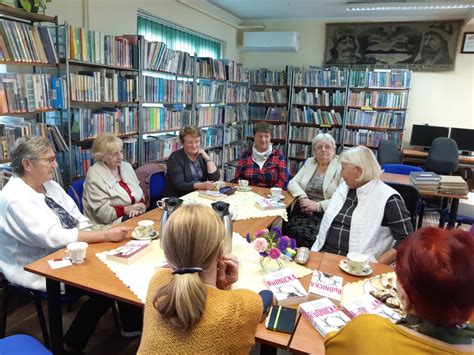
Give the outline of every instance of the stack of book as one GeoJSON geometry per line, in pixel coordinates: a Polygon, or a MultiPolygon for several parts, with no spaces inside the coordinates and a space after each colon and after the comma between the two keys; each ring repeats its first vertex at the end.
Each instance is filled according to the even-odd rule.
{"type": "Polygon", "coordinates": [[[423,192],[437,192],[438,190],[441,177],[437,174],[433,172],[411,172],[410,177],[411,183],[416,187],[418,191],[423,192]]]}
{"type": "Polygon", "coordinates": [[[468,186],[466,182],[462,177],[458,176],[448,176],[442,175],[439,185],[439,192],[449,194],[464,196],[468,193],[468,186]]]}

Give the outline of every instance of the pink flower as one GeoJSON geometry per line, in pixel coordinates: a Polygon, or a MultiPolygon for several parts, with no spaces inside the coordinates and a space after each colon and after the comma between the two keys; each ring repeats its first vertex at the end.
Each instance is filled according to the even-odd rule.
{"type": "Polygon", "coordinates": [[[254,245],[255,248],[259,253],[264,252],[265,252],[268,247],[268,243],[266,239],[262,238],[257,238],[256,240],[255,238],[254,245]]]}
{"type": "Polygon", "coordinates": [[[281,256],[281,252],[276,248],[271,248],[269,252],[269,256],[273,259],[277,259],[281,256]]]}

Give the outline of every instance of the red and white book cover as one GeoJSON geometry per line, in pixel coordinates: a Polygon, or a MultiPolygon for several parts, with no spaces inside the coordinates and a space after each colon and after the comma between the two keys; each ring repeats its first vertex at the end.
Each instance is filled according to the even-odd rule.
{"type": "Polygon", "coordinates": [[[316,270],[314,270],[310,284],[309,291],[307,292],[340,301],[341,297],[343,282],[343,278],[339,276],[329,274],[316,270]]]}
{"type": "Polygon", "coordinates": [[[360,298],[352,301],[345,302],[342,306],[342,310],[352,319],[357,316],[363,314],[373,314],[381,316],[390,320],[395,323],[401,319],[401,317],[398,313],[375,298],[370,295],[365,295],[360,298]]]}
{"type": "Polygon", "coordinates": [[[308,294],[292,270],[288,268],[286,268],[279,271],[265,275],[264,278],[264,283],[273,293],[278,305],[292,305],[307,301],[308,299],[308,294]]]}
{"type": "Polygon", "coordinates": [[[107,259],[110,260],[126,264],[130,264],[145,254],[152,250],[151,243],[150,241],[142,241],[132,240],[121,246],[117,248],[110,251],[106,256],[107,259]]]}
{"type": "Polygon", "coordinates": [[[300,304],[299,306],[299,310],[303,317],[324,337],[329,333],[338,330],[346,324],[351,319],[343,312],[328,298],[320,299],[300,304]]]}

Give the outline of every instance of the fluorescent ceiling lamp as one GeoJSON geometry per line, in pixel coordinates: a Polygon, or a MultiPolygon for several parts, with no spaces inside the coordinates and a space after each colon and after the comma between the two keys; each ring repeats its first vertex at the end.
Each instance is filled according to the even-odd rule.
{"type": "Polygon", "coordinates": [[[401,11],[424,10],[431,10],[435,11],[440,10],[450,10],[465,9],[474,8],[474,4],[454,4],[452,5],[435,5],[413,6],[381,6],[359,7],[347,7],[346,10],[349,11],[359,12],[366,11],[401,11]]]}

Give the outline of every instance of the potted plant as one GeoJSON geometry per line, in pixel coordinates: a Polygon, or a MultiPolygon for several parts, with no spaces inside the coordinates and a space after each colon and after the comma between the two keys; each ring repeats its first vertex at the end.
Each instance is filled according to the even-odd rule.
{"type": "Polygon", "coordinates": [[[17,7],[19,8],[23,8],[25,11],[30,12],[36,13],[40,12],[41,13],[45,13],[46,8],[46,4],[47,2],[51,2],[53,0],[16,0],[15,2],[17,7]]]}

